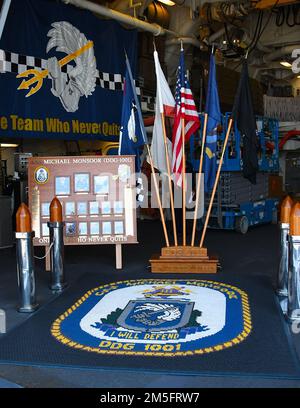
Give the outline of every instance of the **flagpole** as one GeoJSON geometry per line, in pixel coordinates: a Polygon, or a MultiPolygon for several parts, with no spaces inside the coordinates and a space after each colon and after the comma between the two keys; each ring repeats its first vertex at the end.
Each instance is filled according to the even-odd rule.
{"type": "Polygon", "coordinates": [[[165,148],[166,160],[168,175],[169,188],[170,196],[171,211],[172,215],[173,228],[174,238],[174,242],[175,246],[178,246],[176,222],[174,204],[174,199],[172,183],[171,172],[169,156],[167,141],[166,129],[165,124],[165,119],[163,111],[161,114],[164,143],[165,148]]]}
{"type": "Polygon", "coordinates": [[[185,192],[186,186],[186,182],[185,178],[186,174],[185,161],[185,122],[184,118],[181,118],[181,122],[182,140],[182,200],[183,220],[183,246],[186,246],[186,190],[185,192]]]}
{"type": "Polygon", "coordinates": [[[158,103],[161,116],[164,142],[166,161],[168,176],[168,180],[170,196],[170,200],[173,226],[174,242],[175,246],[178,246],[176,221],[174,206],[174,199],[172,183],[170,162],[168,148],[166,129],[165,121],[165,117],[163,109],[161,91],[158,73],[158,68],[156,64],[160,65],[159,64],[158,57],[156,61],[155,52],[157,53],[156,47],[155,40],[153,40],[154,54],[155,67],[157,78],[157,99],[156,103],[158,103]]]}
{"type": "Polygon", "coordinates": [[[149,160],[153,177],[156,194],[158,202],[161,219],[162,224],[166,243],[167,248],[168,247],[170,246],[169,241],[166,225],[163,212],[162,205],[160,197],[159,190],[157,182],[156,175],[153,163],[152,157],[149,146],[150,145],[146,144],[149,160]]]}
{"type": "Polygon", "coordinates": [[[134,81],[132,75],[131,69],[127,55],[127,54],[124,48],[125,55],[125,59],[128,72],[132,88],[134,98],[136,103],[137,111],[138,115],[143,136],[144,144],[146,145],[149,159],[152,173],[153,175],[155,189],[160,212],[161,220],[163,227],[164,234],[167,247],[170,247],[169,240],[165,220],[160,197],[159,190],[156,178],[156,175],[153,163],[152,155],[151,154],[150,149],[147,138],[141,111],[138,99],[136,94],[134,81]]]}
{"type": "Polygon", "coordinates": [[[197,216],[199,206],[200,190],[201,182],[201,178],[203,163],[204,150],[206,139],[207,122],[208,118],[208,114],[206,112],[204,118],[204,123],[202,139],[202,143],[201,150],[199,167],[197,184],[196,195],[195,211],[194,216],[193,226],[192,235],[191,246],[194,246],[196,228],[197,216]]]}
{"type": "Polygon", "coordinates": [[[211,211],[214,198],[216,191],[217,186],[219,179],[221,169],[226,148],[233,121],[233,120],[234,119],[230,118],[226,135],[223,146],[223,148],[218,168],[215,180],[211,197],[208,209],[206,216],[204,227],[202,233],[200,244],[200,248],[202,248],[205,236],[208,223],[211,211]]]}

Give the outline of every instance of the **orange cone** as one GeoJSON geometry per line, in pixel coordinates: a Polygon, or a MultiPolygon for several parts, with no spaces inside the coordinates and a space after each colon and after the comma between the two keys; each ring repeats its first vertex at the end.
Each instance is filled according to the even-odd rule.
{"type": "Polygon", "coordinates": [[[290,218],[290,230],[289,234],[292,236],[300,236],[300,204],[298,201],[293,207],[291,211],[290,218]]]}
{"type": "Polygon", "coordinates": [[[31,232],[32,232],[31,219],[31,215],[29,209],[25,203],[22,203],[19,207],[16,214],[16,232],[26,233],[31,232]]]}
{"type": "Polygon", "coordinates": [[[63,218],[62,211],[62,205],[58,198],[56,197],[54,197],[50,205],[50,222],[62,222],[63,218]]]}
{"type": "Polygon", "coordinates": [[[290,214],[294,203],[290,196],[287,196],[283,201],[281,205],[280,212],[280,219],[281,223],[289,223],[290,221],[290,214]]]}

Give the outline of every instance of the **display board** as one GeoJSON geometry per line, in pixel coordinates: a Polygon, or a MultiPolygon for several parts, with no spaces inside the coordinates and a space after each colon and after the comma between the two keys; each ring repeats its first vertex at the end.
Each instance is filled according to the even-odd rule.
{"type": "Polygon", "coordinates": [[[49,246],[49,231],[47,223],[50,219],[49,207],[52,200],[55,196],[62,202],[63,212],[63,220],[65,221],[64,236],[64,245],[121,244],[137,243],[136,211],[135,204],[136,199],[134,170],[135,156],[60,156],[58,157],[35,157],[29,158],[28,176],[29,194],[29,205],[32,216],[32,225],[35,235],[33,242],[35,246],[49,246]]]}

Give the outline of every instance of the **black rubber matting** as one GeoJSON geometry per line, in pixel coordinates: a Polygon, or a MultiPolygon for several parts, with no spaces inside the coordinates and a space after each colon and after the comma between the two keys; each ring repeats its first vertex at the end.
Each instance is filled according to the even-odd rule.
{"type": "MultiPolygon", "coordinates": [[[[22,324],[0,339],[0,357],[1,363],[7,363],[33,365],[63,366],[81,368],[91,368],[152,371],[193,375],[243,375],[286,378],[300,378],[300,370],[298,361],[290,340],[287,326],[280,311],[270,279],[259,275],[249,276],[240,276],[224,272],[213,275],[160,275],[142,271],[138,273],[118,272],[110,270],[104,271],[96,265],[90,265],[88,273],[70,286],[65,292],[48,304],[44,306],[22,324]],[[173,357],[175,358],[102,355],[74,349],[64,345],[53,338],[50,332],[50,328],[54,320],[71,306],[85,293],[92,288],[113,282],[131,279],[160,279],[186,279],[190,278],[218,281],[236,286],[248,294],[252,320],[252,332],[243,342],[225,350],[197,356],[173,357]]],[[[83,269],[84,265],[77,265],[71,267],[83,269]]]]}

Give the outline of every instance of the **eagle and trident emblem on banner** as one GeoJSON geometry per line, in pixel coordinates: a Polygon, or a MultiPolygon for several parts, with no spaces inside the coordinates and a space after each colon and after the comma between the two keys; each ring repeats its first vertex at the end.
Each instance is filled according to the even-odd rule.
{"type": "Polygon", "coordinates": [[[59,52],[67,53],[65,57],[59,60],[55,57],[52,57],[47,60],[47,69],[41,70],[36,68],[27,70],[17,75],[17,78],[24,78],[18,89],[21,90],[29,90],[25,97],[30,97],[41,89],[44,79],[48,77],[52,80],[52,86],[51,90],[53,95],[59,98],[64,108],[68,112],[75,112],[78,108],[80,97],[84,96],[87,97],[92,94],[96,86],[96,79],[98,74],[92,41],[88,41],[84,34],[71,24],[65,21],[52,23],[52,28],[47,35],[49,39],[46,50],[47,53],[54,48],[59,52]],[[75,61],[75,66],[71,66],[65,73],[61,69],[72,61],[75,61]]]}

